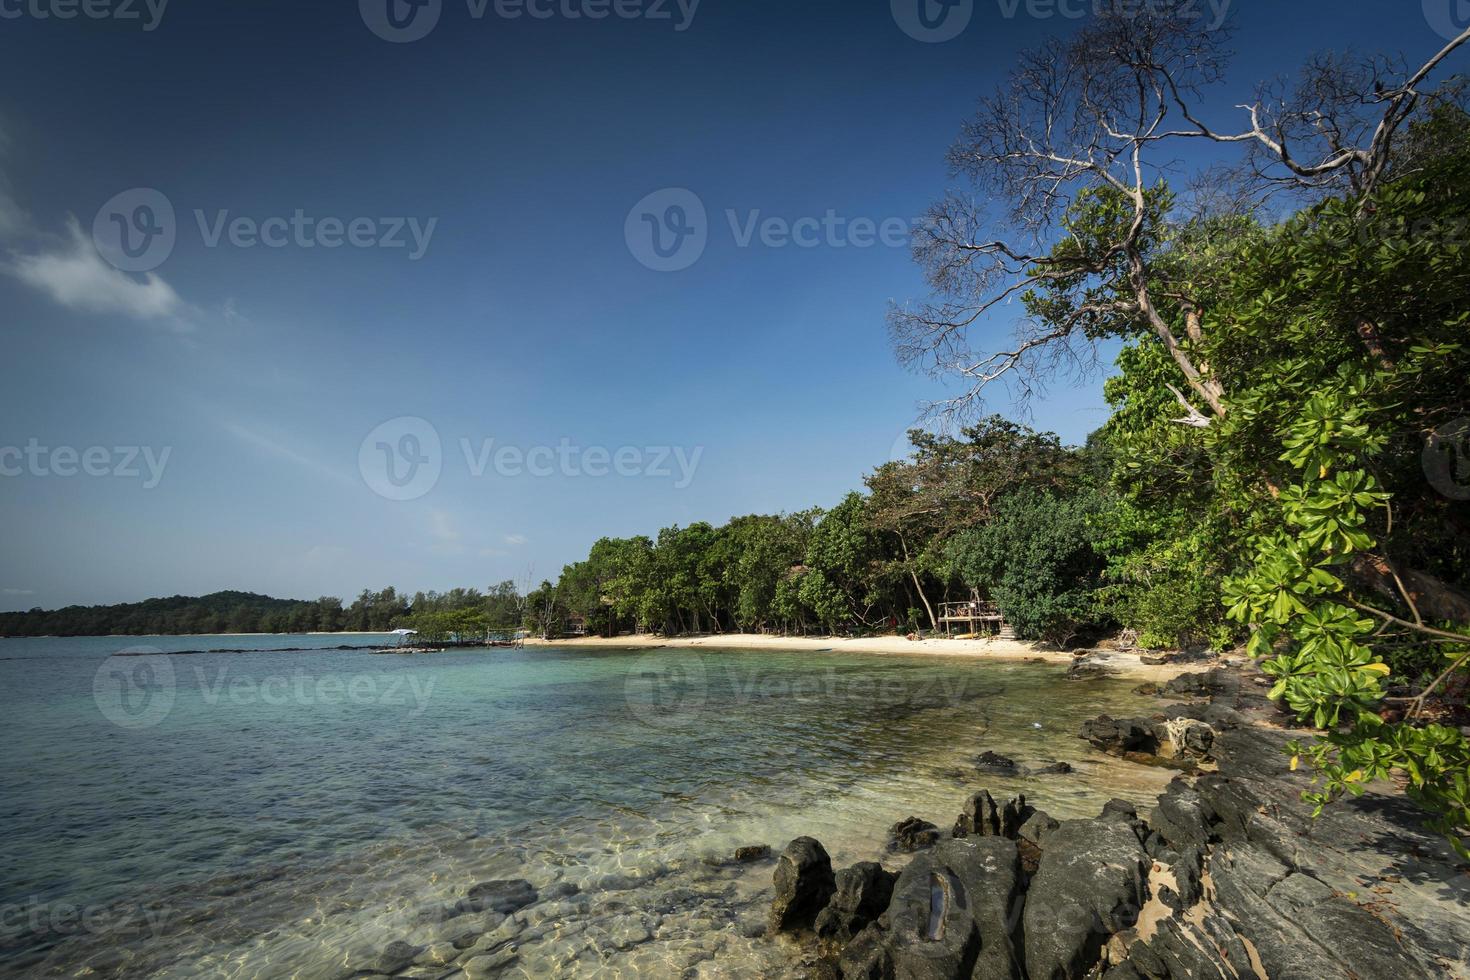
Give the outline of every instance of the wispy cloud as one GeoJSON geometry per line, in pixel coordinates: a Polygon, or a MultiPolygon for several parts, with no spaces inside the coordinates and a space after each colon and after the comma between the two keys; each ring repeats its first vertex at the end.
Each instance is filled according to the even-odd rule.
{"type": "Polygon", "coordinates": [[[31,596],[36,594],[34,590],[30,589],[8,588],[0,589],[0,594],[7,596],[31,596]]]}
{"type": "Polygon", "coordinates": [[[529,538],[521,534],[511,534],[504,538],[506,544],[516,547],[524,546],[529,543],[529,538]]]}
{"type": "Polygon", "coordinates": [[[237,422],[227,422],[222,425],[227,432],[239,440],[318,475],[355,487],[359,485],[350,475],[327,464],[316,458],[289,446],[279,439],[271,437],[237,422]]]}
{"type": "Polygon", "coordinates": [[[446,510],[434,509],[429,513],[430,523],[430,532],[436,540],[443,544],[450,545],[458,545],[462,539],[462,534],[452,516],[446,510]]]}
{"type": "Polygon", "coordinates": [[[18,279],[45,293],[62,306],[82,312],[125,315],[138,320],[162,322],[176,329],[190,329],[186,305],[170,285],[155,273],[146,273],[140,278],[120,272],[104,261],[73,216],[68,221],[68,240],[50,250],[32,254],[15,252],[5,268],[18,279]]]}
{"type": "MultiPolygon", "coordinates": [[[[192,329],[193,311],[161,276],[150,272],[137,277],[118,270],[104,260],[74,214],[67,217],[65,231],[59,235],[41,231],[17,199],[5,171],[0,168],[0,244],[5,246],[9,255],[0,259],[0,271],[39,291],[63,307],[85,313],[123,316],[183,331],[192,329]]],[[[11,146],[4,130],[0,128],[0,164],[11,146]]]]}

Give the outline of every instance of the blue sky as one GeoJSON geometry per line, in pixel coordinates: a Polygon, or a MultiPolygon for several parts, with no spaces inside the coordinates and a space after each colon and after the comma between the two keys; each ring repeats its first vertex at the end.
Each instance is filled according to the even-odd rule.
{"type": "MultiPolygon", "coordinates": [[[[69,0],[0,0],[0,310],[6,365],[0,420],[0,464],[0,608],[49,607],[236,588],[289,596],[352,595],[364,587],[443,588],[554,574],[599,536],[653,533],[662,525],[832,504],[884,459],[938,386],[896,364],[884,330],[886,305],[925,294],[906,247],[854,244],[860,224],[812,247],[739,242],[752,218],[907,221],[950,186],[943,157],[961,122],[1025,46],[1076,28],[1076,0],[976,0],[967,28],[943,44],[916,41],[887,2],[618,0],[627,16],[581,17],[600,0],[535,0],[546,17],[500,16],[524,7],[444,0],[432,32],[409,43],[391,43],[369,29],[374,2],[220,4],[194,0],[95,8],[115,16],[60,18],[69,0]],[[666,188],[688,189],[705,209],[706,249],[690,267],[666,273],[643,265],[624,231],[635,203],[666,188]],[[136,188],[159,194],[174,211],[172,249],[160,264],[127,273],[106,262],[108,214],[145,221],[136,188]],[[381,448],[429,459],[420,427],[396,419],[425,419],[440,442],[437,479],[394,489],[371,471],[381,448]],[[313,230],[268,248],[250,234],[281,232],[299,212],[313,230]],[[574,463],[515,457],[537,446],[577,452],[574,463]],[[360,243],[325,248],[355,221],[360,243]]],[[[1423,53],[1438,49],[1457,0],[1266,3],[1233,3],[1238,59],[1216,107],[1219,119],[1263,77],[1291,71],[1314,48],[1423,53]]],[[[1032,407],[1035,423],[1079,442],[1106,417],[1098,382],[1055,388],[1032,407]]],[[[646,212],[669,218],[667,193],[646,212]]]]}

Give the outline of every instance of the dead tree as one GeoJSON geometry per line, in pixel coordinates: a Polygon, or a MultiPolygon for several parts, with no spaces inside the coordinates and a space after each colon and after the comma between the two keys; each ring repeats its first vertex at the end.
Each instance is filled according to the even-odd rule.
{"type": "Polygon", "coordinates": [[[951,194],[932,208],[915,241],[915,252],[936,298],[890,311],[890,327],[901,361],[942,377],[961,379],[961,393],[930,408],[939,415],[966,416],[978,408],[988,387],[1001,380],[1028,395],[1062,370],[1084,373],[1097,363],[1096,341],[1144,329],[1157,337],[1176,365],[1183,388],[1170,386],[1185,411],[1181,423],[1203,428],[1228,413],[1228,392],[1204,358],[1207,306],[1188,284],[1170,280],[1167,175],[1177,147],[1191,141],[1245,147],[1242,165],[1254,194],[1285,190],[1299,194],[1347,193],[1364,202],[1388,175],[1395,140],[1435,93],[1426,88],[1432,75],[1470,39],[1469,29],[1411,73],[1381,59],[1355,65],[1343,58],[1321,57],[1309,63],[1296,84],[1281,95],[1267,87],[1240,107],[1249,125],[1237,131],[1208,124],[1199,103],[1223,75],[1227,31],[1210,29],[1182,3],[1168,11],[1104,13],[1069,41],[1054,41],[1023,56],[1007,83],[985,100],[949,154],[953,170],[969,179],[978,195],[951,194]],[[1017,303],[1025,306],[1012,343],[997,351],[974,338],[1017,303]]]}

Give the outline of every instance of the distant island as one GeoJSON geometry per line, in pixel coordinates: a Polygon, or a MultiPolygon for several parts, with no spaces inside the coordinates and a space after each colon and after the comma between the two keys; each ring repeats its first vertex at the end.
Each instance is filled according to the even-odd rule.
{"type": "Polygon", "coordinates": [[[413,611],[420,614],[475,606],[497,621],[518,622],[520,613],[514,583],[505,582],[483,593],[475,589],[454,589],[444,593],[420,592],[408,597],[391,587],[375,592],[366,589],[349,605],[331,595],[313,600],[282,599],[250,592],[222,591],[198,597],[180,595],[112,605],[70,606],[59,609],[0,613],[0,637],[46,636],[167,635],[333,632],[386,632],[401,624],[413,611]]]}

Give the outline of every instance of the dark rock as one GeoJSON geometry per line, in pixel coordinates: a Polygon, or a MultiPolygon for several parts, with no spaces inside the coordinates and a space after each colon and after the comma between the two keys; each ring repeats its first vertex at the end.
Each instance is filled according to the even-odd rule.
{"type": "Polygon", "coordinates": [[[1029,818],[1036,812],[1035,808],[1029,806],[1026,802],[1024,795],[1018,795],[1007,802],[1001,810],[1000,819],[1000,836],[1013,840],[1018,838],[1020,829],[1029,818]]]}
{"type": "Polygon", "coordinates": [[[1012,798],[1003,806],[998,806],[987,791],[982,790],[969,798],[957,820],[952,834],[956,838],[999,836],[1014,840],[1019,836],[1020,829],[1036,811],[1026,803],[1025,797],[1021,795],[1012,798]]]}
{"type": "Polygon", "coordinates": [[[1123,819],[1067,821],[1047,836],[1047,844],[1028,894],[1024,913],[1025,959],[1029,977],[1081,978],[1097,964],[1103,947],[1112,935],[1133,925],[1143,904],[1147,858],[1133,828],[1123,819]]]}
{"type": "Polygon", "coordinates": [[[892,959],[887,946],[887,934],[880,923],[872,923],[856,936],[841,952],[838,962],[839,973],[844,980],[891,980],[894,974],[892,959]]]}
{"type": "Polygon", "coordinates": [[[814,930],[818,937],[845,942],[874,922],[888,908],[896,875],[874,862],[864,862],[837,872],[835,876],[835,891],[829,903],[815,918],[814,930]]]}
{"type": "Polygon", "coordinates": [[[739,847],[734,854],[734,860],[739,863],[750,863],[766,859],[771,856],[772,851],[771,846],[764,844],[739,847]]]}
{"type": "Polygon", "coordinates": [[[967,980],[972,977],[998,980],[1019,976],[1019,960],[1014,941],[1020,903],[1020,867],[1015,843],[994,837],[946,841],[932,852],[916,858],[899,877],[884,921],[887,927],[886,945],[895,978],[921,980],[967,980]]]}
{"type": "Polygon", "coordinates": [[[1071,765],[1065,762],[1056,762],[1047,766],[1029,771],[1028,775],[1033,776],[1056,775],[1064,775],[1073,773],[1075,770],[1071,765]]]}
{"type": "Polygon", "coordinates": [[[972,795],[967,801],[957,820],[952,833],[955,838],[994,836],[1000,834],[1000,812],[989,792],[982,790],[972,795]]]}
{"type": "Polygon", "coordinates": [[[1308,976],[1418,977],[1434,975],[1410,954],[1392,928],[1378,916],[1344,898],[1317,878],[1290,868],[1262,850],[1248,847],[1218,847],[1211,855],[1209,865],[1219,908],[1238,934],[1251,941],[1270,977],[1308,976]]]}
{"type": "Polygon", "coordinates": [[[1169,765],[1179,768],[1194,768],[1196,760],[1209,758],[1216,733],[1207,722],[1190,718],[1181,712],[1172,716],[1162,715],[1151,718],[1114,719],[1106,715],[1084,722],[1079,734],[1096,748],[1109,754],[1127,759],[1169,765]]]}
{"type": "Polygon", "coordinates": [[[537,892],[530,882],[523,879],[495,880],[478,883],[470,888],[465,898],[456,903],[454,909],[457,914],[490,911],[509,914],[536,902],[538,897],[537,892]]]}
{"type": "Polygon", "coordinates": [[[1166,695],[1184,697],[1207,696],[1226,689],[1231,684],[1228,671],[1219,669],[1201,673],[1186,673],[1167,681],[1163,689],[1166,695]]]}
{"type": "Polygon", "coordinates": [[[1148,943],[1136,943],[1129,948],[1126,964],[1134,968],[1136,975],[1151,980],[1186,978],[1202,980],[1236,980],[1240,977],[1254,975],[1248,950],[1220,916],[1206,915],[1197,921],[1171,917],[1161,921],[1148,943]]]}
{"type": "Polygon", "coordinates": [[[1126,752],[1136,752],[1157,756],[1160,746],[1151,723],[1137,719],[1126,719],[1116,720],[1106,715],[1084,722],[1079,734],[1096,748],[1109,754],[1120,755],[1126,752]]]}
{"type": "Polygon", "coordinates": [[[1004,776],[1020,776],[1020,769],[1017,763],[1011,759],[987,750],[974,760],[975,768],[982,774],[1004,776]]]}
{"type": "Polygon", "coordinates": [[[938,843],[941,835],[937,826],[918,817],[912,816],[893,825],[888,832],[889,838],[888,849],[893,852],[910,853],[933,846],[938,843]]]}
{"type": "Polygon", "coordinates": [[[1033,810],[1030,816],[1021,826],[1018,831],[1018,839],[1028,842],[1040,848],[1044,847],[1044,840],[1049,833],[1060,826],[1059,822],[1040,810],[1033,810]]]}
{"type": "Polygon", "coordinates": [[[1169,663],[1172,659],[1172,655],[1168,653],[1141,653],[1139,656],[1140,662],[1145,665],[1154,666],[1160,666],[1169,663]]]}
{"type": "Polygon", "coordinates": [[[1203,898],[1203,866],[1204,854],[1203,849],[1190,849],[1171,856],[1170,864],[1175,875],[1178,893],[1186,909],[1191,908],[1203,898]]]}
{"type": "Polygon", "coordinates": [[[1175,850],[1208,846],[1212,838],[1211,822],[1214,814],[1196,790],[1177,778],[1160,798],[1150,818],[1149,825],[1175,850]]]}
{"type": "Polygon", "coordinates": [[[1098,679],[1113,676],[1114,672],[1109,670],[1101,665],[1082,660],[1073,664],[1066,674],[1066,680],[1081,681],[1098,679]]]}
{"type": "Polygon", "coordinates": [[[1132,693],[1142,696],[1156,696],[1160,694],[1162,689],[1156,682],[1146,682],[1139,685],[1133,689],[1132,693]]]}
{"type": "Polygon", "coordinates": [[[780,933],[810,927],[818,914],[829,902],[835,890],[835,880],[829,855],[818,841],[808,836],[792,840],[781,854],[773,875],[775,894],[769,917],[772,932],[780,933]]]}

